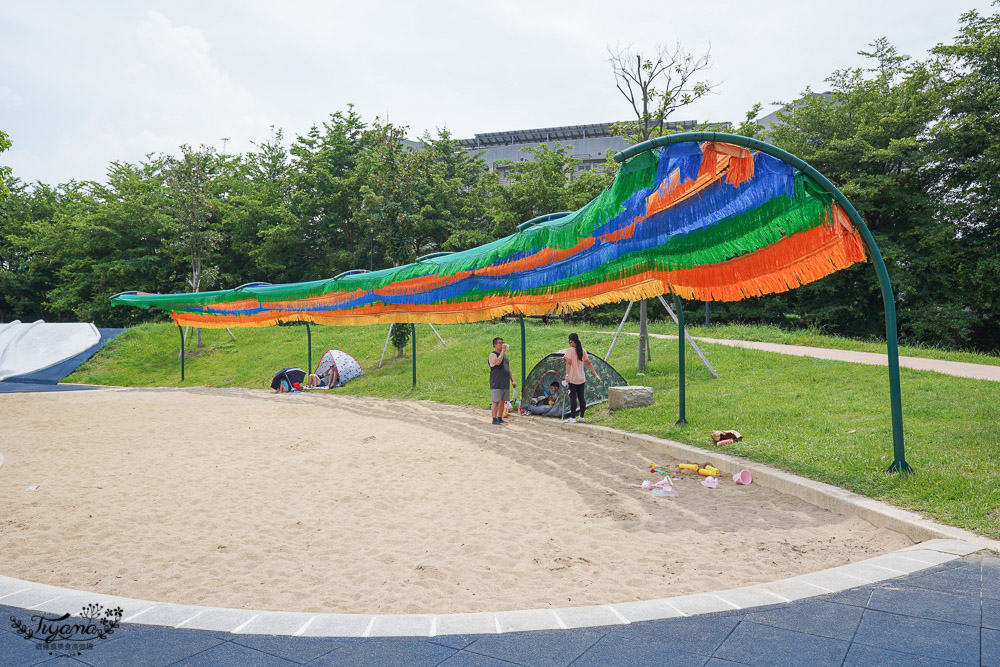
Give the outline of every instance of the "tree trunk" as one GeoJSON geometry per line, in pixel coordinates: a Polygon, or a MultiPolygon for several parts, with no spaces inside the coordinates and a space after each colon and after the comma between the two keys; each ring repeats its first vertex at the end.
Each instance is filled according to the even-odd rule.
{"type": "MultiPolygon", "coordinates": [[[[192,288],[195,293],[200,292],[200,276],[202,265],[200,253],[195,253],[192,257],[192,278],[190,282],[192,288]]],[[[201,328],[196,329],[197,335],[197,343],[196,347],[200,348],[204,347],[202,337],[202,332],[201,328]]]]}

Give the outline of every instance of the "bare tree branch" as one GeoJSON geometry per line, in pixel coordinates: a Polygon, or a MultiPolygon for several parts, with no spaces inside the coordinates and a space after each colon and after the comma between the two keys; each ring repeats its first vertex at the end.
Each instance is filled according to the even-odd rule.
{"type": "Polygon", "coordinates": [[[713,91],[717,84],[707,80],[696,80],[696,75],[711,66],[710,46],[703,55],[694,58],[679,42],[671,49],[662,44],[657,46],[654,54],[650,58],[636,51],[630,46],[624,48],[608,46],[609,59],[618,91],[630,103],[638,126],[630,139],[645,141],[654,133],[659,137],[670,130],[666,123],[671,114],[678,109],[691,103],[713,91]]]}

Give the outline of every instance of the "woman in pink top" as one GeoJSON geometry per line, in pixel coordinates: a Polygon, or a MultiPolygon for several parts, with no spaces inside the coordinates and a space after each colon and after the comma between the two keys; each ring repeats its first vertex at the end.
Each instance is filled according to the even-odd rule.
{"type": "Polygon", "coordinates": [[[585,365],[589,368],[597,380],[602,380],[594,368],[576,333],[570,333],[569,338],[570,348],[564,356],[566,364],[565,380],[568,384],[570,401],[570,416],[568,423],[584,422],[586,406],[585,391],[585,365]],[[580,406],[579,419],[575,418],[577,400],[580,406]]]}

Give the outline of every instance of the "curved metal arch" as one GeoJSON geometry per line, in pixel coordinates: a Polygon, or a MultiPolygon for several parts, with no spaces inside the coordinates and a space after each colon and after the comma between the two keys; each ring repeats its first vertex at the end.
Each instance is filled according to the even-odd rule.
{"type": "Polygon", "coordinates": [[[436,258],[454,254],[454,252],[448,251],[443,251],[439,252],[430,253],[419,257],[414,262],[418,263],[436,258]]]}
{"type": "Polygon", "coordinates": [[[234,292],[238,292],[243,290],[248,289],[259,287],[271,286],[273,283],[265,282],[251,282],[240,285],[232,290],[234,292]]]}
{"type": "Polygon", "coordinates": [[[516,227],[516,231],[521,231],[541,223],[562,218],[571,214],[574,211],[564,211],[541,215],[521,223],[516,227]]]}
{"type": "Polygon", "coordinates": [[[810,177],[826,190],[844,210],[861,235],[864,244],[875,267],[885,306],[886,330],[894,459],[887,472],[912,473],[912,468],[905,462],[898,355],[898,345],[894,297],[885,263],[874,238],[860,215],[843,193],[821,173],[803,160],[781,149],[756,139],[731,134],[711,132],[692,132],[674,134],[650,140],[630,147],[614,156],[615,162],[622,163],[639,154],[661,147],[679,143],[717,141],[759,151],[784,161],[810,177]]]}
{"type": "Polygon", "coordinates": [[[331,280],[337,280],[344,277],[366,273],[370,271],[363,269],[356,269],[342,272],[333,277],[331,280]]]}

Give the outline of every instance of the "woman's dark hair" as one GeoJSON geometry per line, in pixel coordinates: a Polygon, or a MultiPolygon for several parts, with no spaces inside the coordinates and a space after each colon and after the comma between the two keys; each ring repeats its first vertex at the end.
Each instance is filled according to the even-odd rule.
{"type": "Polygon", "coordinates": [[[584,351],[582,344],[577,333],[570,333],[569,336],[569,340],[575,343],[575,349],[579,360],[582,360],[584,351]]]}

